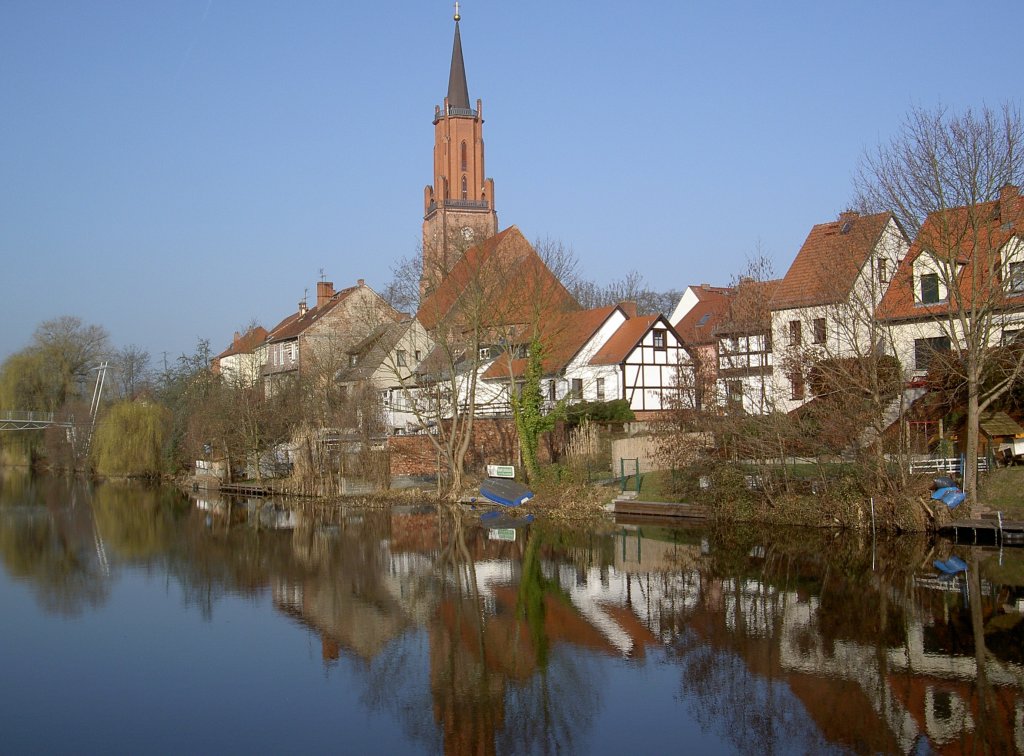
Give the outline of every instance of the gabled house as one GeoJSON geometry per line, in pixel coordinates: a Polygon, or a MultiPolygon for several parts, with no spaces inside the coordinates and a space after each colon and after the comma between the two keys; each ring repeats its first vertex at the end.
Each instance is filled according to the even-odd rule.
{"type": "Polygon", "coordinates": [[[590,360],[589,366],[592,371],[601,371],[613,368],[619,374],[620,394],[616,398],[625,399],[638,418],[650,417],[676,406],[680,390],[680,369],[689,359],[682,340],[669,321],[662,314],[631,318],[621,325],[614,334],[590,360]]]}
{"type": "Polygon", "coordinates": [[[925,221],[876,311],[877,317],[892,331],[896,354],[908,378],[913,380],[926,374],[936,353],[954,349],[964,340],[964,327],[987,348],[1016,341],[1024,331],[1024,201],[1017,186],[1007,185],[1000,190],[999,199],[969,207],[959,207],[931,214],[925,221]]]}
{"type": "Polygon", "coordinates": [[[473,329],[489,329],[494,332],[521,324],[533,324],[564,311],[579,310],[579,305],[555,274],[551,271],[516,226],[512,226],[466,250],[444,278],[422,299],[416,317],[429,332],[441,328],[449,332],[462,332],[473,329]]]}
{"type": "Polygon", "coordinates": [[[770,302],[774,357],[773,364],[774,408],[786,411],[796,408],[812,397],[808,385],[808,368],[822,358],[856,358],[868,355],[884,346],[874,316],[875,309],[889,285],[892,276],[907,252],[909,241],[891,213],[864,215],[854,212],[842,212],[837,220],[813,226],[786,274],[774,289],[770,302]]]}
{"type": "Polygon", "coordinates": [[[684,374],[692,390],[691,405],[696,411],[715,405],[716,386],[718,375],[718,343],[717,330],[728,316],[731,301],[737,291],[731,287],[715,287],[708,284],[687,287],[676,308],[669,319],[685,345],[690,358],[684,374]]]}
{"type": "Polygon", "coordinates": [[[267,390],[272,392],[274,383],[287,376],[318,374],[322,377],[333,376],[348,360],[347,350],[363,339],[379,325],[400,320],[402,316],[360,278],[356,286],[335,291],[332,282],[322,281],[317,283],[317,304],[311,308],[301,301],[298,311],[285,318],[271,330],[263,346],[264,356],[262,370],[267,390]]]}
{"type": "MultiPolygon", "coordinates": [[[[600,308],[563,312],[540,322],[539,339],[544,346],[542,392],[549,407],[560,401],[603,401],[621,398],[623,389],[616,365],[594,365],[591,360],[627,321],[631,304],[624,303],[600,308]]],[[[528,361],[529,338],[524,333],[518,342],[510,344],[489,363],[481,375],[481,381],[492,392],[498,390],[507,406],[509,384],[522,385],[528,361]]]]}
{"type": "Polygon", "coordinates": [[[765,414],[773,409],[773,348],[770,302],[779,280],[757,281],[748,278],[740,281],[730,301],[728,311],[715,329],[718,363],[717,369],[719,404],[732,411],[741,411],[751,414],[765,414]]]}
{"type": "Polygon", "coordinates": [[[364,339],[347,350],[347,364],[336,374],[336,381],[351,392],[362,386],[370,386],[379,393],[384,414],[384,420],[389,434],[404,433],[419,423],[412,403],[416,401],[416,372],[434,345],[423,326],[415,319],[408,318],[397,322],[389,322],[379,325],[364,339]]]}
{"type": "Polygon", "coordinates": [[[215,375],[220,375],[228,385],[240,388],[250,388],[260,381],[262,373],[262,354],[260,348],[268,338],[268,332],[262,326],[255,326],[242,334],[235,332],[232,344],[226,349],[211,360],[211,369],[215,375]]]}

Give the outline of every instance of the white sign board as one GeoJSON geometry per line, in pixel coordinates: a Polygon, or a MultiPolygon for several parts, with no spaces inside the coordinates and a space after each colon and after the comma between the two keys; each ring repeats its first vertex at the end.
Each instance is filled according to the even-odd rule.
{"type": "Polygon", "coordinates": [[[511,465],[487,465],[487,473],[489,477],[515,479],[515,468],[511,465]]]}

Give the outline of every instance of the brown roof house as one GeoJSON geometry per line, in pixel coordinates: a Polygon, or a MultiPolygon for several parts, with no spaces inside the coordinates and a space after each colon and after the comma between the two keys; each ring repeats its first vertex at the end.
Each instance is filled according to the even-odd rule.
{"type": "Polygon", "coordinates": [[[889,287],[892,277],[909,246],[907,238],[891,213],[864,215],[854,212],[842,212],[837,220],[814,225],[789,269],[773,291],[770,303],[774,352],[772,405],[775,410],[790,411],[812,398],[808,387],[809,369],[814,363],[826,358],[844,359],[876,354],[885,340],[874,319],[875,308],[889,287]]]}
{"type": "Polygon", "coordinates": [[[304,301],[300,302],[298,311],[288,316],[272,329],[264,345],[265,354],[262,370],[267,391],[272,391],[275,383],[285,377],[303,375],[333,379],[341,369],[348,365],[350,348],[364,339],[382,323],[399,321],[402,316],[360,278],[356,285],[336,292],[331,281],[322,281],[317,283],[317,301],[315,306],[309,308],[304,301]]]}
{"type": "Polygon", "coordinates": [[[729,302],[729,308],[714,330],[717,341],[717,359],[718,395],[716,403],[731,411],[740,411],[750,414],[766,414],[774,409],[772,384],[773,362],[773,346],[770,303],[779,280],[761,281],[745,278],[739,282],[729,302]]]}
{"type": "Polygon", "coordinates": [[[1024,330],[1024,201],[1017,186],[1007,185],[1000,190],[999,199],[969,207],[959,207],[931,214],[925,221],[877,309],[877,317],[893,331],[896,354],[909,378],[925,376],[936,352],[958,350],[966,344],[964,325],[968,327],[969,336],[990,347],[1015,341],[1024,330]]]}
{"type": "Polygon", "coordinates": [[[700,411],[715,404],[718,363],[718,342],[717,329],[728,317],[731,302],[737,291],[732,287],[715,287],[708,284],[687,287],[676,308],[669,319],[685,345],[690,358],[685,374],[692,388],[691,404],[693,409],[700,411]]]}
{"type": "Polygon", "coordinates": [[[249,388],[257,384],[262,376],[263,354],[261,348],[268,336],[268,332],[262,326],[254,326],[242,334],[235,332],[232,344],[226,349],[211,360],[211,368],[215,375],[220,375],[227,384],[239,388],[249,388]]]}

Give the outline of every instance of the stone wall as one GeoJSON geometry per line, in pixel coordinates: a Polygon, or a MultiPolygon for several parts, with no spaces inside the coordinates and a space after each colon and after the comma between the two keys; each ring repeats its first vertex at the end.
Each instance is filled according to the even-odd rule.
{"type": "MultiPolygon", "coordinates": [[[[487,464],[518,464],[518,440],[513,419],[508,418],[498,419],[479,419],[474,420],[474,436],[465,460],[466,473],[483,473],[487,464]]],[[[392,476],[433,476],[437,474],[438,457],[437,452],[430,438],[424,435],[394,436],[388,439],[392,476]]],[[[538,454],[541,464],[549,463],[561,447],[562,433],[557,430],[542,437],[538,454]]]]}

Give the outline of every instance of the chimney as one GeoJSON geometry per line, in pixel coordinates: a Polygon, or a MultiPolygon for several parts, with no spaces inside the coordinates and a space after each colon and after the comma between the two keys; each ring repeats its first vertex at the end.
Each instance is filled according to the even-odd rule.
{"type": "Polygon", "coordinates": [[[235,330],[233,340],[233,347],[238,349],[241,336],[241,334],[235,330]]]}
{"type": "Polygon", "coordinates": [[[619,303],[620,308],[625,312],[627,318],[636,318],[638,314],[638,310],[637,303],[633,301],[624,301],[619,303]]]}
{"type": "Polygon", "coordinates": [[[317,284],[317,306],[318,308],[325,304],[333,297],[335,293],[332,282],[328,281],[319,281],[317,284]]]}
{"type": "Polygon", "coordinates": [[[298,311],[300,319],[307,313],[308,309],[305,298],[298,303],[298,311]]]}
{"type": "Polygon", "coordinates": [[[860,215],[858,211],[851,210],[847,210],[839,213],[839,221],[850,221],[856,219],[860,215]]]}
{"type": "Polygon", "coordinates": [[[1000,188],[999,198],[1000,214],[1000,218],[1003,223],[1008,223],[1013,222],[1018,214],[1016,206],[1020,198],[1019,187],[1009,183],[1000,188]]]}
{"type": "Polygon", "coordinates": [[[360,287],[364,287],[365,283],[364,279],[358,279],[356,284],[360,287]]]}

